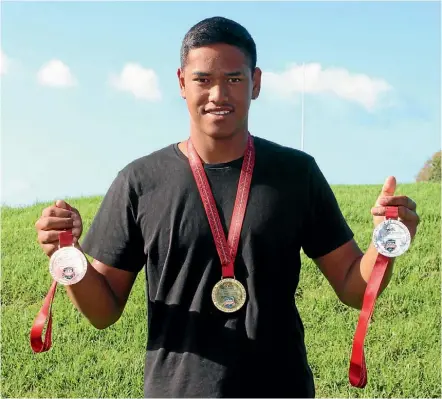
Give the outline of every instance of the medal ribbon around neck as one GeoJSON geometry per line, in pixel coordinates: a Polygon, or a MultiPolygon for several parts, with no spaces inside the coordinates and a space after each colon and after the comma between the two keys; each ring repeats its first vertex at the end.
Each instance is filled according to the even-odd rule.
{"type": "Polygon", "coordinates": [[[244,156],[231,223],[227,241],[223,229],[219,216],[214,198],[201,161],[190,139],[187,141],[187,146],[189,162],[201,197],[214,239],[217,251],[221,262],[223,278],[234,278],[234,264],[237,252],[241,230],[245,214],[251,183],[255,160],[255,153],[253,139],[249,133],[247,147],[244,156]]]}
{"type": "MultiPolygon", "coordinates": [[[[379,252],[364,294],[363,303],[353,341],[352,351],[349,370],[349,380],[351,385],[358,388],[364,388],[367,383],[367,371],[364,350],[364,343],[368,328],[369,323],[373,313],[376,299],[378,295],[382,281],[391,258],[379,252]]],[[[385,217],[387,220],[381,223],[386,223],[390,219],[396,220],[398,217],[398,207],[387,207],[385,217]]],[[[398,221],[395,223],[400,225],[406,234],[409,246],[409,237],[407,227],[398,221]]],[[[374,237],[381,227],[383,226],[379,226],[375,231],[374,237]]]]}

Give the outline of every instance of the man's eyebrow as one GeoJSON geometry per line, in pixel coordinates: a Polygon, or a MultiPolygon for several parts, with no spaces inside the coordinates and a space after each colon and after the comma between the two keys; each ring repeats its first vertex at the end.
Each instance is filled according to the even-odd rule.
{"type": "MultiPolygon", "coordinates": [[[[235,71],[233,72],[229,72],[225,73],[225,76],[232,77],[236,77],[241,76],[244,74],[240,71],[235,71]]],[[[195,71],[191,74],[200,77],[206,77],[211,76],[211,74],[206,72],[199,71],[195,71]]]]}
{"type": "Polygon", "coordinates": [[[198,71],[194,71],[193,73],[192,71],[192,75],[195,75],[201,77],[205,77],[210,76],[210,73],[198,71]]]}
{"type": "Polygon", "coordinates": [[[231,77],[235,77],[243,75],[244,74],[240,71],[233,71],[235,72],[231,72],[224,74],[227,76],[231,77]]]}

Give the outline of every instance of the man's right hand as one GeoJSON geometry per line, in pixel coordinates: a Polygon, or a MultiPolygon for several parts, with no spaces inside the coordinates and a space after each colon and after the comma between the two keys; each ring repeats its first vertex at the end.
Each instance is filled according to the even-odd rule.
{"type": "Polygon", "coordinates": [[[54,205],[51,206],[44,209],[41,216],[35,224],[37,232],[37,237],[39,244],[47,256],[49,257],[59,248],[59,232],[66,230],[72,230],[74,240],[74,244],[76,244],[81,236],[83,228],[81,217],[77,209],[70,207],[64,200],[57,200],[54,205]]]}

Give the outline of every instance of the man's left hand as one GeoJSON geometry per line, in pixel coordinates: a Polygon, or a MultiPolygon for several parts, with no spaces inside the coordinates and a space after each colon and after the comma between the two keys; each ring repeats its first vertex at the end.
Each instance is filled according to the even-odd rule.
{"type": "Polygon", "coordinates": [[[405,224],[409,231],[412,239],[415,235],[420,219],[416,212],[416,204],[413,200],[406,196],[396,196],[394,195],[396,188],[396,181],[395,177],[391,176],[386,179],[386,180],[379,196],[374,206],[371,210],[371,214],[373,215],[373,221],[375,227],[383,221],[385,220],[385,206],[393,206],[398,207],[398,219],[405,224]]]}

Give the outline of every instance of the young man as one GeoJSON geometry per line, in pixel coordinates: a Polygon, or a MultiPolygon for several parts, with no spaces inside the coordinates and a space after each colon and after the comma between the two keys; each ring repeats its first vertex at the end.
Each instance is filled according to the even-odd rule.
{"type": "MultiPolygon", "coordinates": [[[[204,20],[192,27],[183,40],[178,78],[182,96],[186,101],[190,116],[190,135],[188,139],[134,161],[119,172],[106,195],[86,237],[80,246],[82,223],[78,210],[69,211],[64,200],[44,210],[36,225],[40,244],[48,257],[57,249],[59,230],[72,229],[77,247],[94,258],[83,280],[67,288],[71,300],[96,328],[103,329],[116,322],[121,316],[136,276],[144,267],[147,279],[148,317],[149,335],[145,366],[145,397],[313,397],[315,393],[313,377],[307,361],[303,326],[294,300],[299,278],[301,249],[316,262],[342,302],[360,310],[365,288],[378,253],[372,244],[364,255],[353,239],[353,234],[343,217],[331,189],[312,156],[248,134],[248,117],[251,101],[259,97],[262,73],[256,66],[256,50],[254,40],[243,27],[230,20],[218,17],[204,20]],[[229,247],[223,247],[220,232],[227,238],[230,229],[236,229],[229,239],[229,247]],[[240,208],[232,217],[238,191],[240,208]],[[213,193],[216,206],[211,208],[209,193],[213,193]],[[218,212],[222,227],[218,228],[216,217],[218,212]],[[210,185],[205,187],[205,175],[210,185]]],[[[372,212],[375,226],[384,220],[385,205],[398,206],[400,218],[414,236],[418,222],[415,203],[407,197],[394,196],[395,179],[388,178],[372,212]]],[[[382,289],[387,285],[391,275],[390,265],[382,289]]]]}

